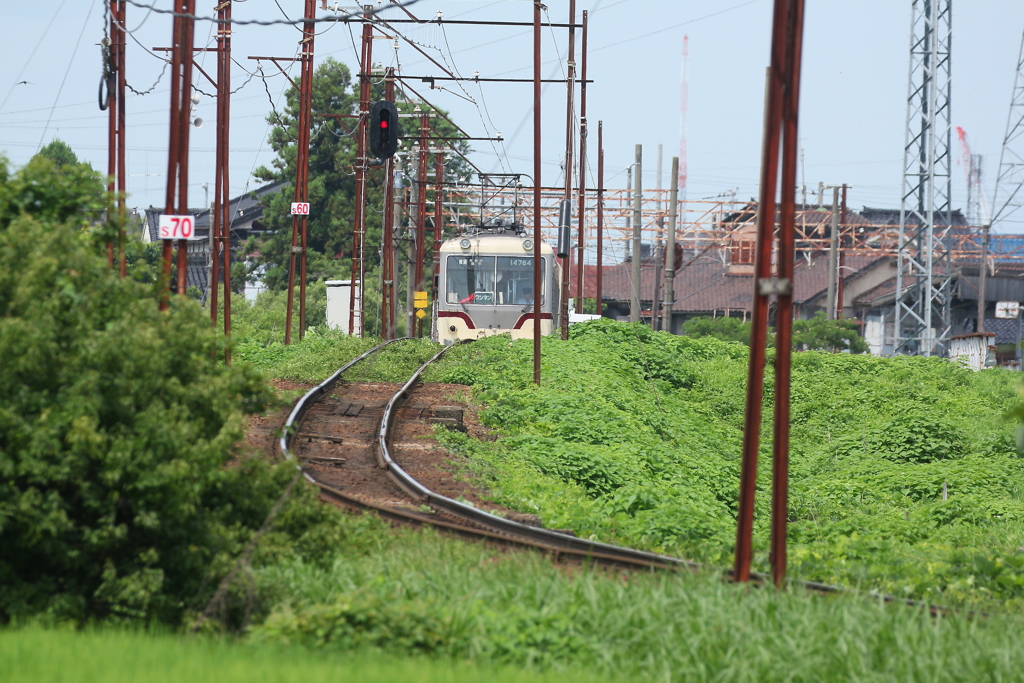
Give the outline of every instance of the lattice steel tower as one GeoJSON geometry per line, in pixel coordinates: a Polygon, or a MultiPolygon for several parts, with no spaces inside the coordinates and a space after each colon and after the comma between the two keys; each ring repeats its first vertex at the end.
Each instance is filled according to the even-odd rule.
{"type": "Polygon", "coordinates": [[[1024,212],[1018,213],[1024,204],[1024,145],[1024,38],[1023,36],[1019,55],[1007,126],[1001,153],[995,191],[993,197],[993,226],[999,222],[1024,222],[1024,212]],[[1014,221],[1009,220],[1016,214],[1014,221]]]}
{"type": "Polygon", "coordinates": [[[894,353],[931,356],[945,354],[951,333],[950,298],[951,265],[948,239],[951,222],[951,127],[950,123],[951,85],[951,0],[912,0],[912,12],[906,130],[897,265],[894,338],[894,353]]]}

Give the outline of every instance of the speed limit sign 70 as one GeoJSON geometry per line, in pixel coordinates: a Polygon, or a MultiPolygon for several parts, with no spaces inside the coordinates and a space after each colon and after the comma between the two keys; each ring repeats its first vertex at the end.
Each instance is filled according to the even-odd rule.
{"type": "Polygon", "coordinates": [[[179,216],[173,215],[160,215],[159,220],[159,238],[163,240],[172,240],[176,239],[183,240],[198,239],[195,234],[194,216],[188,215],[179,216]]]}
{"type": "Polygon", "coordinates": [[[308,202],[292,202],[291,205],[291,209],[290,213],[293,215],[309,215],[310,205],[308,202]]]}

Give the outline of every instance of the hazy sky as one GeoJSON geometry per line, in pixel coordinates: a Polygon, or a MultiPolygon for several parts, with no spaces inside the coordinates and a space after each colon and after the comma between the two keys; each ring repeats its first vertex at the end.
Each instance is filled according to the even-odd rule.
{"type": "MultiPolygon", "coordinates": [[[[772,4],[771,0],[578,0],[576,12],[590,11],[589,102],[591,174],[596,171],[596,121],[604,120],[607,187],[622,187],[637,142],[644,145],[644,184],[655,186],[657,146],[663,144],[666,188],[670,156],[678,153],[680,140],[680,57],[684,33],[689,37],[689,108],[686,123],[690,199],[736,190],[743,199],[757,195],[765,68],[767,64],[772,4]]],[[[819,182],[851,184],[850,206],[899,207],[906,107],[911,0],[807,1],[800,123],[802,170],[810,194],[819,182]]],[[[28,3],[5,0],[0,36],[0,150],[17,166],[23,164],[45,143],[59,136],[99,170],[106,170],[106,115],[97,108],[105,2],[101,0],[56,0],[28,3]]],[[[1008,0],[953,4],[953,125],[967,129],[974,153],[985,154],[986,194],[992,193],[1024,22],[1024,3],[1008,0]]],[[[280,102],[285,80],[280,76],[247,80],[255,65],[248,55],[293,56],[300,33],[293,26],[238,26],[234,35],[234,88],[231,169],[232,195],[254,187],[250,170],[271,160],[265,141],[269,96],[280,102]]],[[[501,131],[505,144],[474,143],[474,160],[482,169],[532,172],[532,87],[528,84],[445,84],[457,94],[413,85],[432,102],[447,109],[475,137],[501,131]]],[[[403,25],[402,29],[440,63],[448,62],[464,76],[529,78],[532,74],[532,40],[530,28],[403,25]]],[[[166,75],[149,95],[128,94],[128,140],[129,206],[162,205],[166,178],[168,79],[166,75]]],[[[129,5],[127,24],[137,42],[129,40],[127,78],[135,90],[147,91],[161,75],[163,62],[143,49],[170,44],[171,18],[129,5]]],[[[419,16],[485,20],[532,21],[532,3],[526,0],[421,0],[409,9],[419,16]]],[[[215,101],[204,96],[196,113],[209,123],[192,133],[190,204],[203,205],[202,182],[214,183],[215,101]]],[[[565,142],[565,88],[551,84],[544,91],[544,184],[556,182],[565,142]]],[[[331,56],[354,67],[359,26],[319,24],[316,59],[331,56]]],[[[439,70],[405,43],[396,52],[388,40],[374,40],[374,61],[399,66],[407,76],[439,75],[439,70]]],[[[276,19],[301,16],[302,0],[235,0],[236,19],[276,19]]],[[[563,76],[565,31],[544,30],[544,77],[563,76]]],[[[963,208],[966,192],[963,168],[954,167],[954,207],[963,208]]],[[[568,0],[548,0],[552,22],[567,21],[568,0]]],[[[199,22],[196,29],[197,45],[214,45],[211,22],[199,22]]],[[[214,1],[199,2],[198,14],[212,16],[214,1]]],[[[215,69],[214,55],[197,57],[210,72],[215,69]]],[[[212,89],[197,72],[196,83],[209,93],[212,89]]],[[[171,0],[153,0],[158,8],[170,9],[171,0]]],[[[399,17],[400,10],[390,9],[382,16],[399,17]]]]}

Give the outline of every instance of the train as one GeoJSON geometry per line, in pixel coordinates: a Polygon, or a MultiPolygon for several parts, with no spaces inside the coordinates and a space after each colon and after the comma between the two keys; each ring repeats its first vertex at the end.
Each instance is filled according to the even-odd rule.
{"type": "MultiPolygon", "coordinates": [[[[506,217],[480,224],[441,244],[433,327],[433,340],[446,345],[462,340],[478,339],[493,335],[510,334],[512,338],[532,338],[534,333],[534,240],[520,223],[506,217]]],[[[539,297],[542,335],[547,335],[560,326],[560,294],[561,268],[551,246],[541,242],[541,291],[539,297]]]]}

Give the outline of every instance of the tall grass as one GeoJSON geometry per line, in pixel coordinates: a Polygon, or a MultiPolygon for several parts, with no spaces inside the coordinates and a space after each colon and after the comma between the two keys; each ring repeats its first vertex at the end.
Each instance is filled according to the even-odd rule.
{"type": "Polygon", "coordinates": [[[1018,680],[1024,668],[1024,649],[1019,647],[1020,620],[1006,615],[974,619],[964,615],[933,617],[920,609],[883,604],[864,596],[823,596],[731,585],[705,574],[623,574],[609,570],[553,567],[546,558],[532,553],[503,552],[426,533],[401,533],[389,547],[371,555],[338,555],[328,567],[289,561],[260,571],[259,582],[279,603],[272,615],[250,635],[255,642],[301,644],[330,652],[368,646],[404,652],[419,651],[442,657],[530,666],[539,670],[590,667],[603,676],[623,676],[632,680],[727,681],[951,681],[1018,680]]]}

